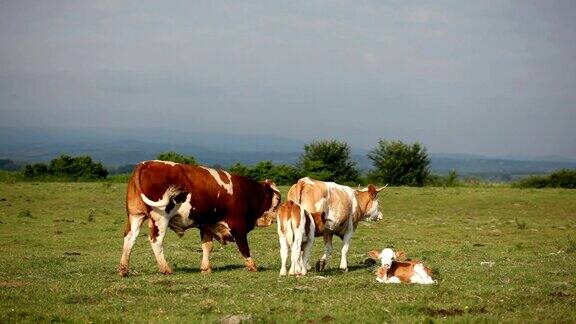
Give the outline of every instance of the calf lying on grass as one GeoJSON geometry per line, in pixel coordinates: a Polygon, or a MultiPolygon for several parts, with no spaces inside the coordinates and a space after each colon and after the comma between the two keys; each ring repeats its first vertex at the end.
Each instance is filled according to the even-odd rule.
{"type": "Polygon", "coordinates": [[[324,222],[324,213],[310,213],[304,209],[301,205],[293,201],[289,200],[280,207],[278,211],[277,218],[278,231],[280,246],[281,265],[280,276],[286,276],[286,264],[289,246],[291,251],[291,266],[287,274],[306,275],[308,268],[308,262],[315,236],[319,236],[323,234],[324,222]]]}
{"type": "Polygon", "coordinates": [[[371,258],[376,261],[380,261],[381,265],[376,272],[377,276],[376,281],[383,283],[401,283],[399,282],[426,284],[432,284],[436,282],[431,277],[431,269],[425,266],[417,260],[406,260],[400,261],[400,259],[405,259],[405,255],[403,251],[395,253],[392,249],[388,248],[381,251],[373,250],[368,253],[371,258]]]}

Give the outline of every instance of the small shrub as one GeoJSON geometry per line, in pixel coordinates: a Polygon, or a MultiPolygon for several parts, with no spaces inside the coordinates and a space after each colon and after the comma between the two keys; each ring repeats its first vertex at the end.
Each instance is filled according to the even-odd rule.
{"type": "Polygon", "coordinates": [[[520,180],[513,184],[513,187],[522,188],[559,188],[576,189],[576,170],[572,169],[561,169],[547,176],[530,176],[520,180]]]}
{"type": "Polygon", "coordinates": [[[30,164],[24,166],[20,173],[21,177],[27,180],[56,181],[91,181],[105,179],[108,173],[101,163],[94,162],[90,156],[82,156],[74,157],[63,154],[59,157],[54,159],[47,165],[42,163],[30,164]]]}
{"type": "Polygon", "coordinates": [[[449,173],[448,177],[446,179],[446,186],[451,187],[453,187],[457,185],[458,179],[458,175],[455,169],[452,169],[449,173]]]}
{"type": "Polygon", "coordinates": [[[266,179],[270,179],[274,181],[276,185],[291,185],[304,175],[295,167],[290,165],[278,164],[274,164],[269,160],[267,161],[262,161],[254,166],[246,166],[239,163],[236,163],[229,169],[230,173],[238,175],[245,176],[254,180],[259,181],[266,179]]]}
{"type": "Polygon", "coordinates": [[[164,152],[159,154],[157,157],[158,160],[175,162],[176,163],[180,163],[193,165],[197,165],[197,163],[194,157],[192,156],[185,156],[181,154],[171,151],[167,151],[169,152],[164,152]]]}
{"type": "Polygon", "coordinates": [[[425,186],[440,187],[458,187],[464,184],[458,180],[458,174],[456,170],[452,169],[447,176],[443,176],[434,174],[428,174],[425,181],[425,186]]]}

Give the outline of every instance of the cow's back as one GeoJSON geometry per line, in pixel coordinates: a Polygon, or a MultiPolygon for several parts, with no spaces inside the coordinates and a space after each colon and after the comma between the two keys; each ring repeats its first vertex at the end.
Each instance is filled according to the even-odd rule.
{"type": "Polygon", "coordinates": [[[301,179],[288,190],[287,200],[291,200],[298,203],[306,210],[311,213],[323,212],[326,208],[326,203],[329,198],[329,192],[328,194],[326,183],[305,177],[301,179]]]}
{"type": "Polygon", "coordinates": [[[146,161],[140,163],[135,169],[129,182],[127,196],[127,208],[129,214],[148,214],[151,208],[142,201],[140,194],[144,194],[149,200],[158,201],[169,187],[176,187],[191,194],[189,203],[192,207],[189,217],[196,225],[213,224],[223,220],[227,222],[230,227],[242,231],[249,231],[254,228],[257,217],[270,207],[270,199],[266,195],[263,184],[248,178],[236,175],[232,175],[225,171],[198,166],[161,161],[146,161]]]}
{"type": "Polygon", "coordinates": [[[348,226],[357,208],[357,203],[353,189],[331,182],[325,182],[311,179],[307,177],[301,179],[294,185],[290,188],[287,199],[296,201],[310,213],[325,213],[326,221],[326,228],[331,231],[339,231],[348,226]]]}
{"type": "Polygon", "coordinates": [[[144,194],[149,200],[158,201],[169,187],[175,187],[191,194],[190,203],[194,208],[191,214],[200,216],[198,222],[214,222],[223,217],[233,199],[233,177],[222,171],[184,164],[162,161],[144,161],[137,165],[128,184],[127,193],[127,209],[129,214],[148,214],[151,208],[142,201],[140,194],[144,194]]]}

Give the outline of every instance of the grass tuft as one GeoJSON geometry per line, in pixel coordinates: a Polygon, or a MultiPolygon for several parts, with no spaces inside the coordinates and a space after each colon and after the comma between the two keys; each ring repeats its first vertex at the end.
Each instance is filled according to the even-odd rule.
{"type": "Polygon", "coordinates": [[[566,248],[566,252],[568,253],[572,253],[576,252],[576,238],[568,238],[566,248]]]}
{"type": "Polygon", "coordinates": [[[520,220],[517,218],[515,218],[515,223],[518,229],[523,230],[527,228],[527,223],[524,221],[520,220]]]}
{"type": "Polygon", "coordinates": [[[90,209],[88,213],[87,222],[95,222],[95,211],[92,207],[92,209],[90,209]]]}
{"type": "Polygon", "coordinates": [[[26,208],[19,211],[18,216],[18,217],[23,218],[33,218],[32,214],[30,210],[31,209],[26,208]]]}

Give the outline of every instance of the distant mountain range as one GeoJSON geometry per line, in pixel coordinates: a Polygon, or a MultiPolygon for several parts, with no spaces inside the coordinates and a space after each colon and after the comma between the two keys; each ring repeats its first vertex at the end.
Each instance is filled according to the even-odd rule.
{"type": "MultiPolygon", "coordinates": [[[[19,163],[46,162],[61,154],[78,155],[90,155],[95,161],[100,161],[105,165],[112,168],[154,158],[162,151],[174,151],[187,155],[192,155],[202,164],[226,167],[238,162],[251,165],[263,160],[271,160],[275,163],[293,164],[297,162],[305,142],[272,135],[245,135],[213,133],[188,132],[176,130],[152,129],[35,129],[7,128],[0,128],[0,159],[10,159],[19,163]]],[[[562,157],[489,157],[478,155],[443,153],[431,153],[431,168],[434,173],[445,174],[454,169],[461,175],[472,175],[487,178],[500,175],[514,176],[532,174],[548,173],[561,168],[576,168],[576,160],[562,157]]],[[[354,150],[353,157],[357,162],[360,169],[367,170],[371,168],[371,162],[366,156],[368,150],[354,150]]]]}

